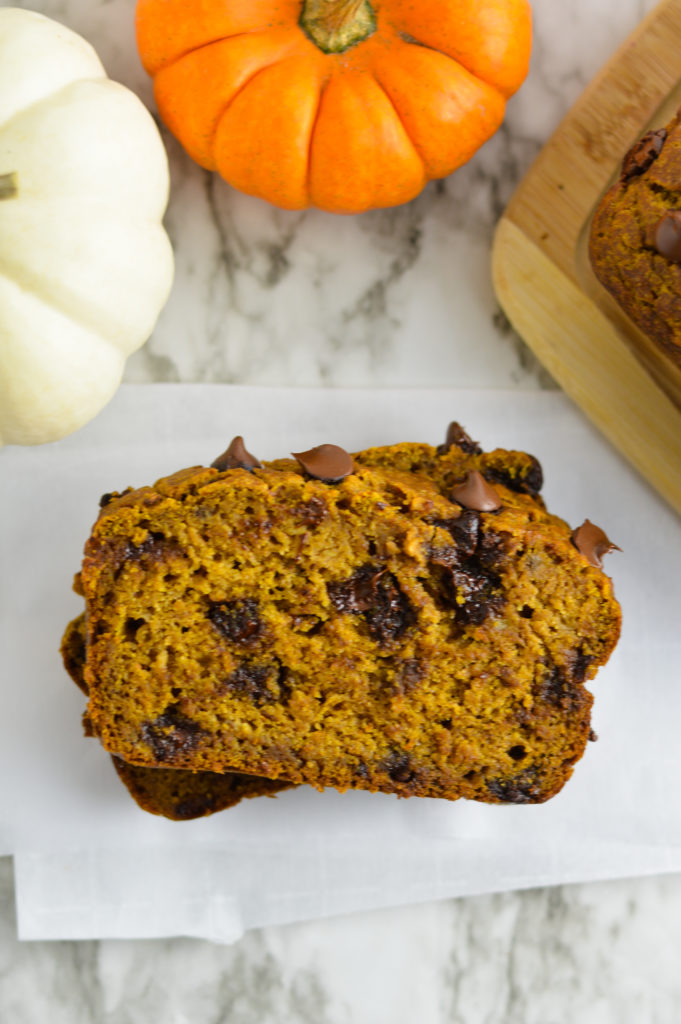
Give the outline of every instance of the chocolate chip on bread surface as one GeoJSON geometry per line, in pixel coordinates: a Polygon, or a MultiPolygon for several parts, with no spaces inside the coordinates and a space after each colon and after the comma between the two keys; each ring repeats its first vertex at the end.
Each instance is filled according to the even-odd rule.
{"type": "Polygon", "coordinates": [[[402,444],[368,450],[346,457],[324,445],[296,457],[257,465],[188,469],[140,490],[110,496],[87,543],[81,577],[87,612],[85,680],[89,691],[88,717],[103,746],[127,764],[154,769],[246,773],[274,780],[423,796],[520,803],[543,802],[561,789],[589,740],[592,697],[584,684],[607,659],[618,638],[620,615],[609,578],[576,547],[569,525],[546,511],[539,494],[542,473],[536,459],[519,452],[484,452],[462,432],[450,431],[448,443],[437,449],[425,444],[402,444]]]}

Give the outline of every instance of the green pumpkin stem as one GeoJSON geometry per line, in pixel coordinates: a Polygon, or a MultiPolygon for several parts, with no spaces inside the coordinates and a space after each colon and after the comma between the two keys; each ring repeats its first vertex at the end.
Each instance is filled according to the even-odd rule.
{"type": "Polygon", "coordinates": [[[304,0],[300,24],[303,30],[314,43],[326,54],[340,53],[369,37],[376,29],[376,21],[373,9],[368,0],[304,0]]]}
{"type": "Polygon", "coordinates": [[[12,198],[18,194],[18,189],[17,176],[15,172],[0,174],[0,200],[12,198]]]}

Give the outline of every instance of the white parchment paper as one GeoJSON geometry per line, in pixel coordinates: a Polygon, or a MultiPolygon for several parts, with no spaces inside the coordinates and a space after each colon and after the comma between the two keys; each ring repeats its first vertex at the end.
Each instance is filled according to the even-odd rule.
{"type": "Polygon", "coordinates": [[[108,408],[86,429],[56,445],[0,451],[0,625],[3,713],[0,723],[0,852],[15,854],[20,930],[25,938],[51,938],[191,934],[229,941],[245,928],[375,906],[556,882],[681,870],[681,682],[681,522],[562,395],[554,392],[307,390],[161,384],[123,387],[108,408]],[[587,517],[601,526],[624,551],[608,556],[607,566],[625,613],[622,640],[610,662],[590,685],[596,696],[593,724],[600,742],[590,745],[567,788],[549,803],[538,807],[504,807],[296,789],[273,799],[250,800],[229,811],[196,822],[174,823],[142,813],[130,799],[96,741],[83,739],[80,722],[84,701],[61,667],[58,649],[64,626],[83,606],[69,588],[103,492],[146,483],[186,465],[209,464],[237,432],[260,458],[272,458],[330,440],[352,450],[404,440],[440,442],[450,419],[458,419],[484,448],[519,448],[537,454],[545,469],[545,498],[550,509],[577,526],[587,517]]]}

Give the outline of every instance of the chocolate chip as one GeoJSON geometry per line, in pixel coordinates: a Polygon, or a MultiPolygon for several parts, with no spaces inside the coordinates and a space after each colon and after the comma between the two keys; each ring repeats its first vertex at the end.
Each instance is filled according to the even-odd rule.
{"type": "Polygon", "coordinates": [[[542,798],[541,789],[537,782],[536,774],[533,770],[529,769],[509,779],[486,780],[487,789],[496,800],[503,803],[524,804],[541,802],[542,798]]]}
{"type": "Polygon", "coordinates": [[[458,519],[449,520],[449,530],[461,556],[466,557],[472,556],[478,546],[480,531],[480,514],[474,510],[464,509],[458,519]]]}
{"type": "Polygon", "coordinates": [[[659,157],[668,134],[666,129],[661,129],[654,131],[649,131],[626,153],[622,165],[622,176],[625,181],[642,174],[647,171],[654,161],[659,157]]]}
{"type": "Polygon", "coordinates": [[[330,599],[336,610],[341,613],[360,613],[364,615],[371,635],[376,642],[382,645],[386,645],[401,637],[415,620],[415,616],[407,599],[400,589],[395,577],[384,569],[371,566],[364,566],[356,571],[348,580],[327,584],[327,590],[330,599]]]}
{"type": "Polygon", "coordinates": [[[581,683],[585,680],[589,668],[594,659],[592,655],[585,654],[580,646],[576,651],[572,652],[570,658],[570,667],[569,669],[571,677],[575,682],[581,683]]]}
{"type": "Polygon", "coordinates": [[[307,527],[315,527],[319,525],[327,515],[328,509],[326,505],[319,497],[313,496],[310,500],[295,507],[294,513],[307,527]]]}
{"type": "Polygon", "coordinates": [[[123,560],[128,561],[138,561],[146,557],[153,559],[160,560],[165,554],[173,542],[169,542],[163,533],[156,531],[149,531],[144,541],[137,545],[128,540],[125,545],[123,553],[123,560]]]}
{"type": "Polygon", "coordinates": [[[490,465],[484,467],[485,477],[491,482],[500,484],[517,493],[524,493],[536,497],[542,489],[543,483],[543,472],[540,462],[533,456],[527,456],[527,462],[518,468],[515,474],[501,467],[490,465]]]}
{"type": "Polygon", "coordinates": [[[589,732],[588,739],[589,742],[597,742],[599,738],[597,733],[591,728],[589,732]]]}
{"type": "Polygon", "coordinates": [[[199,725],[182,714],[178,705],[170,705],[163,713],[154,720],[143,724],[141,731],[142,738],[150,746],[157,761],[164,762],[173,762],[179,754],[193,750],[199,745],[203,731],[199,725]]]}
{"type": "Polygon", "coordinates": [[[251,471],[256,468],[263,468],[259,460],[246,450],[244,440],[242,436],[238,434],[230,443],[226,451],[211,463],[211,467],[221,471],[226,471],[231,469],[240,468],[251,471]]]}
{"type": "Polygon", "coordinates": [[[570,707],[572,703],[572,696],[570,684],[565,674],[564,670],[555,665],[549,665],[537,691],[537,696],[542,700],[557,707],[570,707]]]}
{"type": "Polygon", "coordinates": [[[527,753],[525,747],[521,745],[515,745],[508,750],[507,753],[510,758],[515,761],[519,761],[524,759],[527,753]]]}
{"type": "Polygon", "coordinates": [[[99,508],[105,508],[113,499],[114,495],[111,493],[105,493],[100,497],[99,502],[99,508]]]}
{"type": "Polygon", "coordinates": [[[480,472],[473,470],[468,473],[465,482],[452,488],[451,499],[468,509],[480,512],[492,512],[501,508],[501,500],[497,492],[485,479],[480,472]]]}
{"type": "Polygon", "coordinates": [[[549,663],[546,667],[546,673],[535,688],[536,699],[552,706],[564,713],[574,713],[578,711],[586,704],[590,702],[590,696],[582,685],[583,674],[580,679],[580,674],[585,671],[580,665],[573,676],[571,667],[567,668],[549,663]]]}
{"type": "Polygon", "coordinates": [[[481,454],[482,450],[478,443],[472,440],[465,430],[461,426],[458,422],[452,421],[448,427],[444,444],[438,447],[438,454],[444,454],[455,446],[467,454],[481,454]]]}
{"type": "Polygon", "coordinates": [[[261,665],[244,663],[236,668],[222,683],[219,688],[219,693],[226,693],[233,692],[250,700],[257,705],[272,702],[277,699],[275,694],[271,689],[268,684],[275,674],[275,668],[271,665],[261,665]]]}
{"type": "Polygon", "coordinates": [[[543,486],[543,472],[542,467],[537,458],[533,456],[528,456],[530,463],[526,471],[522,474],[520,479],[525,492],[536,496],[541,490],[543,486]]]}
{"type": "Polygon", "coordinates": [[[481,625],[492,613],[500,610],[504,603],[502,595],[497,593],[500,583],[498,576],[479,570],[459,567],[453,569],[449,581],[449,604],[454,609],[456,621],[463,625],[481,625]]]}
{"type": "Polygon", "coordinates": [[[391,779],[395,782],[404,784],[412,781],[414,777],[414,773],[412,769],[410,759],[408,754],[395,752],[386,760],[386,768],[391,779]]]}
{"type": "Polygon", "coordinates": [[[481,566],[486,569],[499,569],[507,559],[508,547],[511,536],[508,532],[504,531],[487,530],[481,533],[476,553],[476,559],[481,566]]]}
{"type": "Polygon", "coordinates": [[[306,472],[312,477],[326,483],[336,483],[354,472],[354,462],[348,452],[338,446],[331,444],[323,444],[301,453],[292,453],[294,457],[306,472]]]}
{"type": "Polygon", "coordinates": [[[479,531],[479,521],[470,519],[462,523],[462,546],[433,548],[430,557],[431,564],[444,570],[438,574],[440,588],[439,595],[445,606],[454,610],[456,622],[463,625],[480,625],[492,613],[498,611],[505,601],[499,591],[501,583],[500,577],[492,570],[504,560],[508,536],[505,532],[479,531]],[[472,549],[473,539],[476,545],[472,549]]]}
{"type": "Polygon", "coordinates": [[[208,612],[208,617],[217,630],[231,642],[246,646],[252,646],[259,641],[265,629],[259,616],[258,602],[248,598],[234,601],[211,602],[208,612]]]}
{"type": "Polygon", "coordinates": [[[463,509],[459,517],[446,520],[434,520],[433,525],[448,531],[452,537],[455,544],[456,554],[456,559],[459,560],[470,557],[474,554],[478,544],[480,525],[480,516],[478,512],[463,509]]]}
{"type": "Polygon", "coordinates": [[[414,690],[423,679],[425,675],[425,670],[423,664],[417,659],[407,659],[397,664],[393,685],[393,692],[397,694],[407,694],[414,690]]]}
{"type": "Polygon", "coordinates": [[[373,605],[365,614],[370,634],[376,642],[383,646],[387,645],[400,638],[415,621],[415,615],[406,597],[401,591],[395,577],[387,573],[379,578],[376,598],[373,605]]]}
{"type": "Polygon", "coordinates": [[[385,570],[369,565],[360,568],[347,580],[327,584],[328,595],[337,612],[342,613],[355,613],[366,612],[376,600],[378,580],[385,570]]]}
{"type": "Polygon", "coordinates": [[[574,545],[592,566],[603,569],[602,560],[603,556],[615,550],[622,551],[617,545],[611,542],[603,530],[586,519],[582,525],[573,531],[571,538],[574,545]]]}
{"type": "Polygon", "coordinates": [[[527,605],[523,605],[519,613],[521,617],[528,619],[532,618],[534,614],[534,608],[527,605]]]}
{"type": "Polygon", "coordinates": [[[655,247],[660,255],[669,260],[676,263],[681,263],[681,211],[675,210],[666,212],[658,222],[654,230],[654,241],[655,247]]]}

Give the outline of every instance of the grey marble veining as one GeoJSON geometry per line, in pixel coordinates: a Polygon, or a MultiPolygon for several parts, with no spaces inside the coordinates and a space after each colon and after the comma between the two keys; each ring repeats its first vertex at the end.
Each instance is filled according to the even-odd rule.
{"type": "MultiPolygon", "coordinates": [[[[360,386],[550,386],[551,381],[502,316],[491,287],[489,252],[495,224],[518,181],[566,110],[614,47],[653,5],[652,0],[560,3],[545,0],[535,5],[535,47],[530,78],[509,105],[505,126],[468,165],[447,180],[430,184],[418,199],[402,207],[342,218],[313,210],[297,213],[277,210],[258,200],[237,193],[219,178],[198,168],[164,130],[171,163],[172,191],[166,223],[176,251],[177,273],[173,293],[150,342],[128,362],[126,380],[221,381],[256,384],[360,386]]],[[[110,75],[134,89],[153,109],[151,85],[138,60],[134,43],[134,0],[31,0],[23,4],[62,20],[94,42],[110,75]]]]}
{"type": "Polygon", "coordinates": [[[435,1024],[674,1024],[680,1019],[681,879],[668,877],[539,890],[524,893],[478,897],[255,931],[230,948],[195,940],[18,944],[14,938],[9,861],[0,861],[0,1020],[19,1024],[149,1024],[158,1020],[170,1024],[379,1024],[383,1022],[435,1024]]]}
{"type": "MultiPolygon", "coordinates": [[[[176,251],[177,281],[153,338],[128,364],[127,381],[229,381],[258,384],[405,386],[550,386],[551,381],[507,324],[493,296],[488,255],[494,226],[514,188],[552,130],[605,59],[654,5],[653,0],[536,0],[536,41],[530,79],[510,104],[504,128],[467,166],[445,182],[433,183],[411,205],[352,218],[337,218],[315,211],[288,213],[237,193],[193,164],[165,132],[173,185],[167,223],[176,251]]],[[[48,943],[16,943],[10,860],[0,860],[0,1020],[5,1024],[186,1024],[412,1024],[676,1024],[681,1017],[681,878],[672,876],[467,899],[257,931],[228,948],[195,941],[48,943]]],[[[93,41],[110,75],[131,87],[153,108],[151,86],[134,53],[134,0],[10,0],[60,20],[93,41]]]]}

